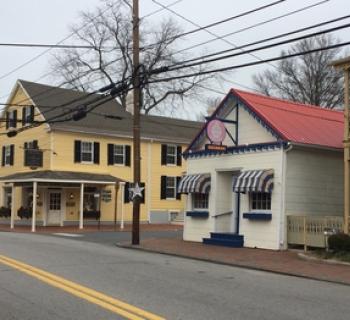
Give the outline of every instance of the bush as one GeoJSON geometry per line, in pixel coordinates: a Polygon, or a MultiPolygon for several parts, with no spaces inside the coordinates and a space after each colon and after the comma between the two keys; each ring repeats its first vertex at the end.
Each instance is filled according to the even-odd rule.
{"type": "Polygon", "coordinates": [[[328,244],[330,249],[333,250],[337,252],[343,251],[344,252],[350,252],[350,236],[345,234],[341,234],[343,233],[339,234],[331,235],[328,239],[328,244]]]}

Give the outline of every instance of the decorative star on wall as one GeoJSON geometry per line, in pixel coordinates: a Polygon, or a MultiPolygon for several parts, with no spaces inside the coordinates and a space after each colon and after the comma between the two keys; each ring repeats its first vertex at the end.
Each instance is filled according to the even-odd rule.
{"type": "Polygon", "coordinates": [[[142,199],[143,197],[142,192],[144,189],[144,187],[140,187],[138,183],[136,183],[134,187],[130,187],[129,190],[130,193],[131,191],[131,199],[134,200],[137,196],[141,198],[142,199]]]}

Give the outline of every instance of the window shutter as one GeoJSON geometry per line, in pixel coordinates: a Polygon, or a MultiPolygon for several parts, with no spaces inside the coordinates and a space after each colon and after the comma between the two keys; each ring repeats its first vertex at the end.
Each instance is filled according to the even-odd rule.
{"type": "Polygon", "coordinates": [[[107,157],[108,165],[113,165],[114,163],[114,145],[112,144],[108,144],[107,151],[107,157]]]}
{"type": "Polygon", "coordinates": [[[161,176],[161,191],[160,198],[162,199],[166,199],[166,181],[167,177],[165,176],[161,176]]]}
{"type": "Polygon", "coordinates": [[[100,162],[100,146],[99,142],[94,142],[94,149],[93,147],[94,157],[93,161],[95,164],[99,164],[100,162]]]}
{"type": "Polygon", "coordinates": [[[13,123],[13,127],[16,128],[17,126],[17,110],[14,110],[13,113],[13,120],[14,118],[13,123]]]}
{"type": "Polygon", "coordinates": [[[177,166],[181,166],[182,164],[182,148],[181,146],[177,146],[177,166]]]}
{"type": "Polygon", "coordinates": [[[161,165],[166,165],[167,163],[166,159],[167,153],[167,145],[162,144],[161,147],[161,165]]]}
{"type": "Polygon", "coordinates": [[[131,149],[130,145],[125,145],[125,166],[130,166],[130,161],[131,149]]]}
{"type": "Polygon", "coordinates": [[[141,182],[140,185],[141,188],[144,188],[142,191],[142,198],[140,202],[141,203],[145,204],[143,203],[145,203],[145,183],[141,182]]]}
{"type": "Polygon", "coordinates": [[[14,163],[14,146],[12,143],[10,146],[10,165],[13,165],[14,163]]]}
{"type": "Polygon", "coordinates": [[[27,149],[28,147],[28,143],[26,142],[24,142],[24,149],[27,149]]]}
{"type": "Polygon", "coordinates": [[[38,149],[38,140],[33,140],[33,149],[38,149]]]}
{"type": "Polygon", "coordinates": [[[9,129],[9,112],[6,112],[6,129],[9,129]]]}
{"type": "Polygon", "coordinates": [[[33,123],[34,121],[34,113],[35,109],[34,106],[30,106],[30,123],[33,123]]]}
{"type": "Polygon", "coordinates": [[[74,142],[74,162],[77,163],[81,162],[81,142],[82,141],[76,140],[74,142]]]}
{"type": "Polygon", "coordinates": [[[5,146],[3,146],[2,149],[2,166],[5,166],[5,146]]]}
{"type": "Polygon", "coordinates": [[[22,110],[22,125],[23,127],[26,123],[26,107],[23,107],[22,110]]]}
{"type": "Polygon", "coordinates": [[[179,193],[177,192],[179,184],[180,184],[181,176],[177,176],[179,177],[176,177],[176,198],[177,200],[181,200],[181,193],[179,193]]]}
{"type": "Polygon", "coordinates": [[[128,203],[130,202],[129,193],[129,182],[126,182],[124,192],[124,203],[128,203]]]}

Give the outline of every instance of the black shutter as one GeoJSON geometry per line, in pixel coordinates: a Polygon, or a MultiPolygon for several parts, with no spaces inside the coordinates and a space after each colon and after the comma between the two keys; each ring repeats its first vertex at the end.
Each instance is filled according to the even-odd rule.
{"type": "Polygon", "coordinates": [[[130,166],[130,161],[131,149],[130,145],[125,145],[125,166],[130,166]]]}
{"type": "Polygon", "coordinates": [[[94,153],[94,157],[93,161],[95,164],[99,164],[100,162],[100,146],[99,142],[94,142],[94,147],[93,149],[94,153]]]}
{"type": "Polygon", "coordinates": [[[179,175],[177,178],[176,176],[176,199],[179,200],[181,199],[181,193],[179,193],[177,192],[178,188],[181,178],[179,175]]]}
{"type": "Polygon", "coordinates": [[[74,162],[77,163],[81,162],[81,142],[82,141],[76,140],[74,142],[74,162]]]}
{"type": "Polygon", "coordinates": [[[14,163],[14,145],[12,145],[14,144],[10,145],[10,165],[13,165],[14,163]]]}
{"type": "Polygon", "coordinates": [[[128,203],[130,202],[129,191],[129,182],[126,182],[124,192],[124,203],[128,203]]]}
{"type": "Polygon", "coordinates": [[[27,149],[28,147],[28,143],[26,142],[24,142],[24,149],[27,149]]]}
{"type": "Polygon", "coordinates": [[[2,166],[5,166],[5,146],[3,146],[2,149],[2,166]]]}
{"type": "Polygon", "coordinates": [[[114,145],[112,144],[108,144],[107,153],[108,153],[107,156],[108,165],[113,165],[114,163],[114,145]]]}
{"type": "Polygon", "coordinates": [[[26,110],[26,107],[23,107],[22,110],[22,125],[23,127],[26,123],[26,112],[25,114],[26,110]]]}
{"type": "Polygon", "coordinates": [[[35,109],[34,106],[30,106],[30,123],[33,123],[34,121],[34,113],[35,109]]]}
{"type": "Polygon", "coordinates": [[[162,144],[161,147],[161,165],[166,165],[167,163],[167,145],[162,144]]]}
{"type": "Polygon", "coordinates": [[[6,112],[6,129],[10,128],[9,127],[9,112],[6,112]]]}
{"type": "Polygon", "coordinates": [[[33,149],[38,149],[38,140],[33,140],[33,149]]]}
{"type": "Polygon", "coordinates": [[[182,164],[182,148],[181,146],[177,146],[177,166],[181,166],[182,164]]]}
{"type": "Polygon", "coordinates": [[[142,191],[142,198],[140,202],[141,203],[145,204],[143,203],[145,203],[145,183],[141,182],[140,185],[141,188],[144,188],[142,191]]]}
{"type": "Polygon", "coordinates": [[[161,176],[161,186],[160,199],[166,199],[166,181],[167,177],[165,176],[161,176]]]}
{"type": "Polygon", "coordinates": [[[14,110],[13,113],[13,127],[16,128],[17,126],[17,110],[14,110]]]}

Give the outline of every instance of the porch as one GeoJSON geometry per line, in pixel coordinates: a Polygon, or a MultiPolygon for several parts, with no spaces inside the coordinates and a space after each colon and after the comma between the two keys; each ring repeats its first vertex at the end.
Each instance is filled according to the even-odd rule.
{"type": "Polygon", "coordinates": [[[31,223],[31,231],[35,232],[38,225],[45,227],[50,225],[62,227],[65,223],[70,224],[74,221],[78,221],[78,228],[83,230],[84,224],[84,219],[88,218],[99,222],[103,211],[112,212],[116,220],[118,196],[119,187],[124,188],[125,182],[111,175],[79,172],[61,171],[53,171],[46,170],[42,171],[19,173],[0,178],[0,180],[3,184],[2,189],[2,204],[1,211],[3,217],[9,217],[10,229],[14,229],[16,221],[23,220],[31,223]]]}

